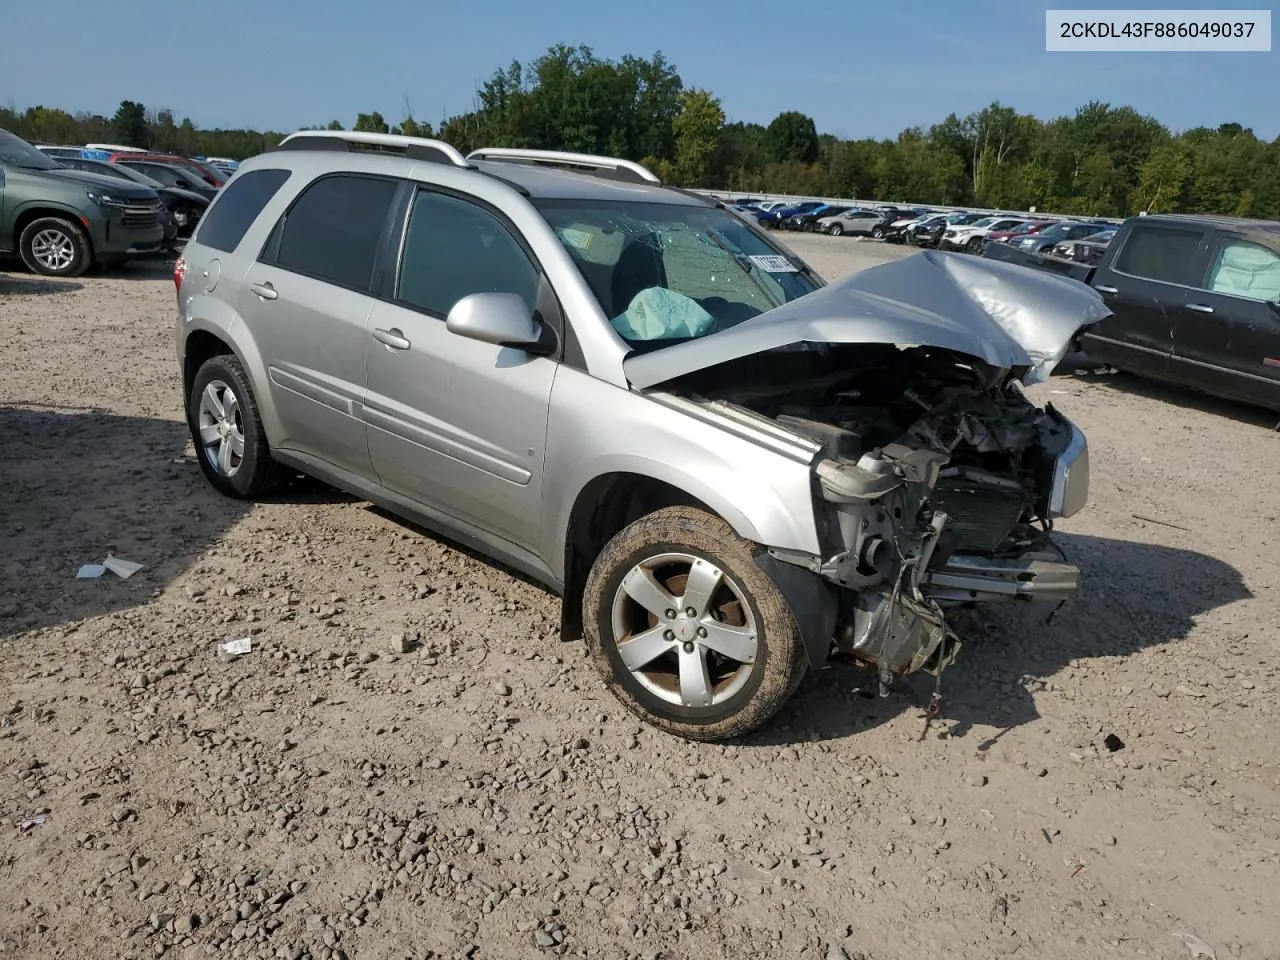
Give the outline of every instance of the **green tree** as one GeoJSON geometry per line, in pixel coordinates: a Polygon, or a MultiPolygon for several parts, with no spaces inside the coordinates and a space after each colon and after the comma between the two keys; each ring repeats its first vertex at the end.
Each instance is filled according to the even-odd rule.
{"type": "Polygon", "coordinates": [[[1178,209],[1183,206],[1183,199],[1192,170],[1193,152],[1187,144],[1172,142],[1155,148],[1141,168],[1135,206],[1152,213],[1178,209]]]}
{"type": "Polygon", "coordinates": [[[767,139],[773,160],[780,162],[794,161],[807,164],[815,162],[818,158],[819,142],[814,121],[805,114],[795,111],[788,111],[779,114],[767,127],[767,139]]]}
{"type": "Polygon", "coordinates": [[[121,145],[136,147],[148,147],[150,134],[145,107],[141,103],[129,100],[122,100],[112,121],[114,136],[121,145]]]}
{"type": "Polygon", "coordinates": [[[680,182],[687,186],[703,187],[709,184],[713,161],[718,142],[718,136],[725,119],[720,101],[709,92],[701,89],[688,89],[681,95],[681,111],[671,120],[675,145],[675,166],[680,182]]]}
{"type": "Polygon", "coordinates": [[[353,127],[354,131],[374,133],[389,133],[390,129],[380,112],[359,113],[353,127]]]}

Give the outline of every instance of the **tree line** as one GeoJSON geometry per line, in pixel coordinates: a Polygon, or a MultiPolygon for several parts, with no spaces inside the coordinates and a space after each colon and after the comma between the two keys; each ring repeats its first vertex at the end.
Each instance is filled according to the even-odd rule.
{"type": "MultiPolygon", "coordinates": [[[[661,55],[604,60],[586,46],[556,45],[527,66],[515,61],[480,84],[471,111],[444,119],[436,126],[414,119],[406,104],[402,119],[393,125],[377,111],[358,115],[351,129],[439,137],[465,152],[484,146],[543,148],[612,155],[642,162],[667,182],[747,193],[780,193],[997,208],[1120,217],[1143,211],[1208,213],[1280,219],[1280,138],[1266,142],[1236,122],[1176,132],[1130,107],[1091,101],[1070,115],[1043,120],[996,102],[963,118],[953,113],[932,126],[907,128],[893,139],[844,139],[818,132],[812,118],[799,111],[784,111],[767,124],[728,122],[719,99],[709,90],[685,86],[676,68],[661,55]]],[[[285,134],[271,131],[202,129],[164,109],[149,111],[143,104],[124,100],[112,118],[54,108],[0,109],[0,126],[30,140],[51,143],[113,142],[190,155],[248,157],[275,145],[285,134]]],[[[340,120],[310,125],[343,130],[340,120]]]]}

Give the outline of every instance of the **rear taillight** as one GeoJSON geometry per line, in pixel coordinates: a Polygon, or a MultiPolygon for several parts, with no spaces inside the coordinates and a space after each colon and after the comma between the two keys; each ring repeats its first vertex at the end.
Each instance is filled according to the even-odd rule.
{"type": "Polygon", "coordinates": [[[175,291],[180,293],[181,286],[187,269],[187,263],[183,257],[179,257],[175,263],[173,278],[175,285],[175,291]]]}

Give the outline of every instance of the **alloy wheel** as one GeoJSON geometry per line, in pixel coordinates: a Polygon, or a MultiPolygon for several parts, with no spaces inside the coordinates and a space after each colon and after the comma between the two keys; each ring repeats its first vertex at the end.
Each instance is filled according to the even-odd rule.
{"type": "Polygon", "coordinates": [[[55,228],[46,228],[37,233],[31,242],[31,256],[42,266],[50,271],[59,272],[68,269],[75,260],[76,252],[75,245],[71,236],[64,232],[55,228]]]}
{"type": "Polygon", "coordinates": [[[201,395],[198,414],[198,430],[200,441],[208,461],[220,475],[229,478],[235,476],[243,461],[245,446],[242,415],[239,402],[232,388],[224,381],[215,379],[208,383],[201,395]]]}
{"type": "Polygon", "coordinates": [[[686,553],[662,553],[636,563],[622,579],[615,593],[611,611],[612,639],[623,665],[646,691],[673,706],[699,708],[717,707],[737,694],[749,680],[759,652],[759,630],[743,589],[709,560],[686,553]]]}

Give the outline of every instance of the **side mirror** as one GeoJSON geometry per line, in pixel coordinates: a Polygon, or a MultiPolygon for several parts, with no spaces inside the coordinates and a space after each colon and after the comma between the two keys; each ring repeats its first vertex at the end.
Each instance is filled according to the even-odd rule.
{"type": "Polygon", "coordinates": [[[525,300],[517,294],[485,292],[465,296],[454,305],[446,317],[446,327],[452,333],[482,342],[518,349],[537,354],[551,353],[554,349],[554,334],[535,319],[525,300]]]}

